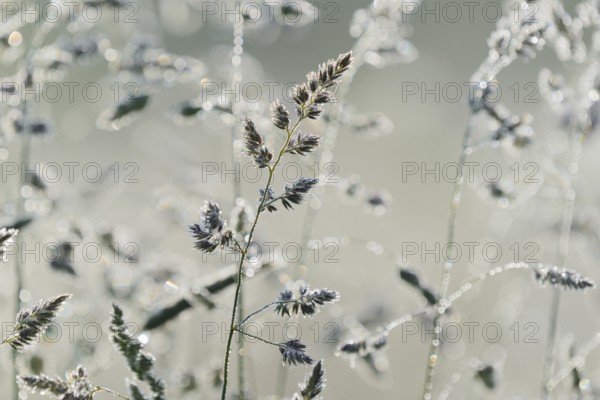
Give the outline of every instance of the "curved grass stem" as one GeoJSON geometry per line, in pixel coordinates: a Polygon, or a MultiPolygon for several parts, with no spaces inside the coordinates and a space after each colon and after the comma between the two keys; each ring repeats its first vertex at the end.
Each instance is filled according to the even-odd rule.
{"type": "Polygon", "coordinates": [[[269,340],[263,338],[246,332],[237,327],[234,329],[243,335],[243,336],[247,336],[251,338],[253,338],[267,344],[279,347],[281,347],[281,345],[277,343],[269,341],[269,340]]]}
{"type": "MultiPolygon", "coordinates": [[[[565,268],[569,252],[569,247],[573,218],[576,193],[574,188],[576,177],[579,167],[579,163],[581,152],[581,145],[580,143],[584,136],[584,132],[577,130],[575,121],[570,134],[569,159],[567,169],[568,173],[567,186],[565,187],[563,201],[563,213],[562,211],[558,248],[557,265],[565,268]]],[[[560,291],[555,289],[552,295],[547,347],[543,371],[542,388],[542,399],[549,399],[551,390],[548,383],[552,376],[554,368],[554,350],[556,342],[557,331],[560,302],[560,291]]]]}
{"type": "MultiPolygon", "coordinates": [[[[242,68],[241,64],[243,52],[244,24],[244,19],[239,15],[236,16],[233,26],[233,45],[231,59],[232,74],[231,79],[233,89],[238,87],[242,80],[242,68]]],[[[239,396],[240,400],[244,400],[245,396],[245,361],[244,340],[241,336],[238,344],[239,348],[238,355],[238,378],[239,396]]],[[[234,122],[231,127],[231,141],[230,145],[232,161],[234,165],[239,163],[239,154],[236,147],[237,127],[234,122]]],[[[236,176],[233,180],[233,194],[234,204],[242,196],[241,179],[236,176]]],[[[243,318],[244,304],[243,288],[240,288],[238,303],[238,323],[243,318]]],[[[232,110],[233,116],[238,116],[237,108],[234,100],[232,110]]],[[[240,245],[236,242],[237,247],[242,250],[240,245]]]]}
{"type": "MultiPolygon", "coordinates": [[[[471,113],[468,119],[463,137],[462,147],[458,162],[458,166],[461,176],[455,183],[453,189],[450,210],[446,243],[452,243],[455,239],[458,214],[464,183],[464,175],[463,171],[467,157],[470,152],[470,144],[474,125],[475,115],[471,113]]],[[[422,398],[426,400],[430,400],[433,387],[433,380],[437,363],[437,349],[439,345],[440,337],[440,327],[439,320],[442,314],[438,312],[434,318],[434,337],[431,343],[427,360],[427,365],[425,381],[422,398]]],[[[439,292],[440,300],[446,297],[450,283],[451,271],[453,264],[453,260],[447,260],[444,265],[439,292]]]]}

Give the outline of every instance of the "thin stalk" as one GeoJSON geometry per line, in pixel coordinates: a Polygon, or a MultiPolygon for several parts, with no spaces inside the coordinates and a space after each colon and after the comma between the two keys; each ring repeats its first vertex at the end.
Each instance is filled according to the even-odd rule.
{"type": "MultiPolygon", "coordinates": [[[[581,152],[581,145],[580,143],[584,136],[583,131],[576,130],[576,121],[570,139],[568,165],[567,169],[568,173],[567,186],[564,191],[563,204],[563,212],[561,218],[561,223],[558,247],[557,265],[564,268],[569,254],[569,245],[572,227],[574,208],[576,193],[574,188],[576,177],[579,167],[579,163],[581,152]]],[[[542,398],[547,400],[550,396],[550,389],[547,384],[552,375],[554,367],[554,349],[556,342],[558,320],[560,301],[560,290],[554,289],[552,296],[550,315],[550,324],[548,334],[548,342],[543,372],[542,389],[542,398]]]]}
{"type": "MultiPolygon", "coordinates": [[[[28,65],[36,49],[42,45],[44,39],[58,23],[47,21],[40,25],[31,40],[27,53],[20,61],[17,67],[17,72],[21,71],[24,67],[28,65]]],[[[31,136],[28,127],[28,112],[27,103],[23,101],[22,106],[23,119],[22,124],[23,127],[20,156],[20,165],[24,164],[27,169],[31,155],[31,136]]],[[[21,262],[19,255],[15,259],[15,286],[14,307],[15,315],[17,315],[21,307],[20,294],[24,287],[24,281],[21,262]]],[[[13,400],[19,400],[19,388],[17,383],[18,369],[18,352],[13,349],[12,354],[12,372],[13,400]]],[[[16,214],[19,218],[24,209],[24,204],[21,192],[24,181],[17,185],[16,202],[16,214]]]]}
{"type": "Polygon", "coordinates": [[[469,368],[469,364],[465,364],[456,372],[451,376],[448,382],[442,390],[438,400],[445,400],[449,398],[453,390],[458,384],[465,374],[465,371],[469,368]]]}
{"type": "Polygon", "coordinates": [[[221,399],[225,400],[227,391],[229,366],[231,347],[233,336],[236,329],[236,323],[243,276],[243,265],[247,255],[260,216],[265,209],[264,207],[272,183],[274,178],[274,172],[281,161],[292,135],[296,130],[301,122],[304,118],[304,108],[302,108],[302,112],[294,126],[290,129],[286,129],[287,137],[279,152],[276,160],[272,166],[268,166],[269,174],[268,179],[251,228],[245,245],[240,257],[240,262],[238,267],[237,280],[232,313],[224,363],[224,370],[223,385],[221,399]]]}
{"type": "MultiPolygon", "coordinates": [[[[455,239],[458,214],[464,183],[464,175],[463,171],[467,157],[470,153],[470,149],[469,145],[472,137],[475,115],[471,112],[468,119],[463,137],[462,147],[458,162],[459,169],[461,176],[455,183],[453,188],[446,243],[452,243],[455,239]]],[[[434,323],[435,327],[434,334],[429,351],[425,381],[423,389],[423,399],[427,400],[431,399],[433,386],[433,380],[437,363],[437,350],[440,340],[440,325],[439,320],[442,314],[437,312],[434,318],[434,323]]],[[[440,300],[446,297],[450,283],[451,271],[453,264],[453,260],[446,260],[442,274],[439,292],[440,300]]]]}
{"type": "Polygon", "coordinates": [[[560,289],[553,289],[550,312],[550,318],[546,353],[543,372],[542,383],[542,399],[546,399],[550,398],[550,390],[547,384],[547,382],[554,369],[554,349],[556,342],[556,336],[558,321],[558,314],[560,302],[560,289]]]}
{"type": "Polygon", "coordinates": [[[261,337],[251,334],[239,329],[240,328],[236,328],[234,329],[242,334],[242,335],[250,337],[258,340],[270,345],[281,347],[281,345],[277,343],[273,342],[270,341],[261,337]]]}
{"type": "MultiPolygon", "coordinates": [[[[504,272],[509,271],[523,269],[528,269],[536,264],[520,263],[510,263],[501,266],[495,267],[482,274],[476,276],[461,284],[459,288],[449,294],[445,298],[441,298],[435,306],[432,306],[438,316],[442,315],[459,299],[465,294],[474,288],[476,284],[480,283],[488,278],[494,277],[504,272]]],[[[425,311],[421,311],[405,315],[397,319],[386,324],[380,334],[387,335],[396,328],[418,317],[430,314],[427,309],[425,311]]]]}
{"type": "MultiPolygon", "coordinates": [[[[12,349],[12,373],[13,399],[18,400],[19,398],[18,394],[19,390],[17,381],[18,371],[18,353],[16,349],[12,349]]],[[[20,272],[20,265],[17,261],[15,264],[16,270],[16,297],[15,302],[17,313],[20,307],[20,299],[19,294],[22,289],[22,275],[20,272]]]]}
{"type": "MultiPolygon", "coordinates": [[[[489,278],[493,278],[503,273],[508,271],[539,268],[541,264],[532,264],[521,262],[516,263],[510,263],[494,267],[484,273],[482,273],[462,283],[459,288],[448,294],[445,298],[441,298],[436,305],[428,307],[425,310],[405,315],[393,321],[387,323],[379,332],[377,336],[387,336],[396,328],[421,316],[430,315],[432,310],[440,316],[446,313],[449,308],[453,306],[455,302],[462,298],[465,294],[474,289],[476,285],[484,281],[489,278]]],[[[586,346],[587,355],[600,343],[600,333],[595,337],[596,344],[591,343],[586,346]]],[[[571,362],[574,366],[575,361],[571,362]]]]}
{"type": "Polygon", "coordinates": [[[299,298],[286,301],[278,301],[270,303],[253,312],[247,316],[236,325],[239,327],[252,318],[256,315],[269,308],[275,305],[282,304],[287,304],[292,303],[298,301],[302,299],[302,297],[299,298]]]}
{"type": "MultiPolygon", "coordinates": [[[[245,397],[245,353],[244,345],[245,343],[243,335],[239,335],[238,338],[238,395],[240,400],[243,400],[245,397]]],[[[244,293],[241,287],[240,292],[238,298],[238,302],[237,306],[238,310],[237,321],[238,326],[240,321],[243,317],[244,312],[243,309],[243,299],[244,293]]]]}
{"type": "MultiPolygon", "coordinates": [[[[231,77],[232,88],[236,93],[243,79],[242,70],[243,41],[244,39],[244,20],[241,16],[236,15],[233,28],[233,44],[231,60],[232,73],[231,77]]],[[[232,111],[234,118],[234,122],[231,128],[231,157],[235,168],[235,164],[239,163],[239,153],[236,148],[235,145],[238,135],[238,125],[237,127],[239,112],[238,107],[235,102],[236,98],[234,94],[234,99],[232,105],[232,111]]],[[[241,198],[242,194],[241,189],[241,177],[234,176],[233,187],[234,200],[241,198]]]]}
{"type": "Polygon", "coordinates": [[[130,400],[129,397],[122,395],[110,389],[98,386],[91,392],[92,398],[94,394],[98,392],[104,392],[112,395],[119,398],[126,400],[130,400]]]}
{"type": "MultiPolygon", "coordinates": [[[[442,315],[468,292],[472,290],[479,283],[489,278],[495,277],[504,272],[508,271],[535,268],[540,264],[530,264],[529,263],[511,263],[495,267],[462,283],[459,288],[452,292],[445,298],[441,298],[435,306],[428,307],[424,310],[405,315],[395,320],[389,322],[375,335],[370,337],[386,337],[395,329],[416,318],[424,316],[431,315],[432,311],[438,315],[442,315]]],[[[600,338],[600,334],[597,336],[600,338]]]]}
{"type": "MultiPolygon", "coordinates": [[[[241,65],[243,50],[244,20],[241,15],[236,14],[233,26],[233,44],[231,60],[232,74],[231,80],[234,92],[237,91],[242,79],[242,70],[241,65]]],[[[238,345],[238,388],[240,400],[244,400],[246,391],[245,386],[245,361],[246,357],[244,349],[244,338],[240,335],[238,345]]],[[[234,118],[231,129],[231,154],[234,170],[236,169],[236,165],[239,161],[238,152],[236,148],[238,113],[238,108],[235,102],[235,95],[232,105],[232,111],[234,118]]],[[[242,196],[241,185],[241,177],[234,176],[233,183],[234,204],[242,196]]],[[[238,299],[238,324],[243,319],[244,309],[243,303],[244,295],[241,287],[238,299]]],[[[235,0],[234,5],[238,6],[235,0]]]]}
{"type": "MultiPolygon", "coordinates": [[[[23,115],[23,135],[21,139],[20,165],[24,165],[27,169],[29,163],[31,151],[31,137],[27,129],[28,124],[27,117],[27,106],[25,102],[22,107],[23,115]]],[[[21,308],[20,294],[24,287],[23,267],[20,255],[15,258],[15,282],[14,305],[14,315],[18,314],[21,308]]],[[[14,348],[12,352],[13,392],[13,398],[16,400],[19,398],[18,393],[19,390],[17,382],[18,370],[18,352],[14,348]]],[[[17,185],[16,202],[16,215],[20,217],[24,210],[23,196],[21,194],[21,189],[25,182],[17,185]]],[[[23,240],[23,235],[20,239],[23,240]]]]}
{"type": "Polygon", "coordinates": [[[569,376],[574,369],[582,367],[587,357],[596,349],[600,346],[600,333],[596,333],[593,339],[584,345],[578,353],[570,358],[567,364],[561,369],[557,373],[553,378],[547,381],[547,387],[548,391],[552,391],[554,389],[565,379],[569,376]]]}
{"type": "MultiPolygon", "coordinates": [[[[459,179],[454,184],[450,209],[450,213],[448,222],[447,243],[451,243],[455,241],[458,212],[462,196],[463,186],[464,188],[464,176],[463,171],[467,157],[470,153],[470,143],[472,135],[474,123],[474,114],[471,114],[468,119],[463,139],[461,153],[459,157],[458,164],[461,175],[459,179]]],[[[448,291],[450,280],[451,271],[453,264],[453,260],[449,260],[445,262],[439,293],[440,297],[445,297],[448,291]]]]}

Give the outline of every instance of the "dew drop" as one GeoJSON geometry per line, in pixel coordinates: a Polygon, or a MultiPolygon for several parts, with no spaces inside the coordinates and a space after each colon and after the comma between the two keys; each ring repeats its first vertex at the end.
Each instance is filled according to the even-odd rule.
{"type": "Polygon", "coordinates": [[[8,44],[12,47],[16,47],[22,44],[23,40],[23,38],[22,34],[18,31],[14,31],[9,35],[8,40],[8,44]]]}

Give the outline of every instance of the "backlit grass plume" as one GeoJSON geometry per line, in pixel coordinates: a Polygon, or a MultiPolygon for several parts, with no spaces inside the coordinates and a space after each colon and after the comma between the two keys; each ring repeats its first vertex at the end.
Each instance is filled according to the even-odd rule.
{"type": "Polygon", "coordinates": [[[303,201],[306,194],[318,183],[318,179],[312,178],[301,178],[295,182],[291,185],[286,185],[284,194],[281,197],[281,201],[283,205],[286,209],[293,209],[293,205],[300,205],[303,201]]]}
{"type": "Polygon", "coordinates": [[[322,365],[322,361],[318,361],[315,365],[310,375],[307,376],[305,382],[300,385],[300,392],[294,394],[293,400],[307,400],[316,399],[319,394],[323,391],[325,384],[325,371],[322,365]]]}
{"type": "Polygon", "coordinates": [[[258,168],[264,168],[268,166],[273,157],[273,154],[266,145],[263,137],[259,134],[253,121],[247,118],[242,119],[244,146],[244,152],[253,159],[258,168]]]}
{"type": "Polygon", "coordinates": [[[314,361],[310,356],[306,354],[305,349],[308,347],[295,338],[286,342],[279,344],[280,349],[283,359],[283,363],[292,366],[304,364],[312,365],[314,361]]]}
{"type": "Polygon", "coordinates": [[[49,325],[56,317],[61,307],[71,296],[70,294],[64,294],[39,302],[31,308],[20,310],[16,317],[16,324],[14,328],[7,338],[2,341],[2,344],[7,343],[16,350],[21,352],[33,343],[38,338],[40,334],[43,334],[49,325]]]}
{"type": "Polygon", "coordinates": [[[201,214],[201,220],[200,224],[192,224],[189,229],[196,241],[194,246],[198,249],[209,253],[214,251],[219,248],[224,248],[230,246],[233,241],[233,233],[222,219],[220,207],[216,203],[210,202],[206,202],[201,214]]]}
{"type": "Polygon", "coordinates": [[[65,395],[69,390],[69,386],[66,381],[57,377],[50,377],[43,374],[39,375],[19,376],[19,384],[27,389],[31,391],[37,391],[50,394],[57,397],[65,395]]]}
{"type": "MultiPolygon", "coordinates": [[[[120,307],[113,304],[113,310],[110,328],[112,334],[111,338],[113,342],[117,347],[119,351],[125,358],[130,369],[140,381],[147,383],[153,394],[152,399],[157,400],[165,400],[165,383],[155,375],[153,370],[154,364],[154,357],[150,354],[143,351],[143,344],[138,340],[132,337],[127,331],[127,326],[123,318],[123,313],[120,307]]],[[[130,390],[134,399],[145,399],[140,390],[135,383],[130,383],[130,390]]]]}
{"type": "Polygon", "coordinates": [[[588,288],[595,288],[595,283],[589,278],[585,277],[578,273],[578,272],[560,268],[556,266],[552,266],[540,265],[538,268],[534,269],[534,275],[536,280],[542,285],[549,284],[555,287],[559,287],[565,289],[569,289],[582,290],[588,288]]]}
{"type": "MultiPolygon", "coordinates": [[[[273,212],[277,210],[275,203],[279,201],[287,209],[292,209],[296,205],[301,204],[307,195],[318,183],[317,179],[302,177],[290,185],[285,186],[281,195],[277,196],[273,186],[276,171],[286,154],[303,154],[316,149],[320,139],[314,135],[300,133],[300,127],[305,119],[318,119],[323,112],[323,105],[334,100],[334,92],[343,75],[350,67],[353,61],[352,53],[348,52],[319,66],[317,72],[310,72],[305,83],[295,85],[292,89],[292,99],[295,104],[296,118],[292,120],[291,114],[279,100],[271,103],[271,121],[284,142],[277,152],[270,149],[264,136],[259,132],[255,123],[248,117],[242,118],[242,134],[244,153],[252,159],[258,168],[268,169],[268,177],[265,186],[258,189],[260,196],[256,211],[247,234],[241,235],[239,242],[235,233],[227,228],[222,221],[220,208],[210,201],[202,212],[202,223],[190,226],[192,235],[196,241],[195,247],[206,253],[210,253],[220,248],[234,248],[240,255],[235,292],[223,366],[223,382],[221,399],[226,400],[228,391],[230,358],[234,332],[251,337],[239,327],[249,318],[236,324],[243,283],[245,263],[260,217],[264,211],[273,212]]],[[[279,344],[258,338],[264,342],[278,346],[282,354],[284,363],[291,365],[302,364],[312,364],[313,360],[304,353],[305,346],[296,339],[279,344]]],[[[316,297],[296,306],[296,312],[300,311],[305,315],[314,314],[317,310],[318,306],[336,299],[338,294],[327,292],[314,293],[316,297]]],[[[240,394],[243,399],[243,371],[240,371],[240,394]]],[[[259,312],[274,304],[270,304],[258,311],[259,312]]],[[[284,308],[279,312],[285,314],[284,308]]]]}
{"type": "Polygon", "coordinates": [[[104,387],[94,385],[89,381],[86,369],[79,365],[78,367],[66,374],[66,380],[56,377],[50,377],[45,374],[20,376],[18,378],[18,382],[20,386],[34,393],[38,392],[43,395],[47,395],[64,400],[92,400],[95,394],[100,392],[104,392],[120,398],[129,400],[128,398],[104,387]]]}
{"type": "Polygon", "coordinates": [[[294,299],[294,292],[290,290],[285,290],[280,293],[278,297],[278,301],[274,311],[282,316],[297,316],[295,315],[311,316],[317,313],[320,307],[327,303],[331,303],[338,300],[339,296],[337,292],[327,289],[310,290],[308,287],[304,286],[299,288],[298,293],[298,297],[294,299]]]}
{"type": "Polygon", "coordinates": [[[297,131],[291,138],[286,149],[286,151],[292,154],[305,155],[310,152],[313,152],[319,146],[320,138],[319,136],[301,131],[297,131]]]}

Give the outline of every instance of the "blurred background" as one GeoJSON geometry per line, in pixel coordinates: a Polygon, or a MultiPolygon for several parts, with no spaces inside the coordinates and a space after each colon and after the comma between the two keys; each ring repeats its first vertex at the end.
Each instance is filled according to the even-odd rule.
{"type": "MultiPolygon", "coordinates": [[[[19,24],[3,1],[3,73],[5,84],[17,83],[16,95],[4,90],[0,159],[3,165],[0,216],[3,225],[24,224],[0,270],[0,313],[5,335],[15,313],[15,263],[23,273],[24,288],[19,295],[23,306],[62,292],[75,294],[43,341],[18,358],[20,371],[61,375],[81,363],[88,368],[92,381],[125,394],[128,370],[108,339],[110,303],[119,303],[157,360],[157,372],[166,380],[170,399],[218,398],[225,335],[233,294],[231,287],[210,295],[211,308],[199,300],[200,289],[231,272],[233,256],[205,256],[195,250],[187,226],[198,221],[204,200],[218,201],[227,218],[235,207],[234,177],[225,171],[239,165],[241,195],[254,210],[262,181],[252,182],[256,171],[246,157],[238,156],[241,115],[253,117],[270,143],[279,143],[278,131],[268,123],[268,102],[288,95],[284,84],[300,82],[321,63],[353,48],[360,30],[358,10],[370,8],[371,2],[354,0],[302,3],[304,14],[299,23],[263,20],[244,23],[241,65],[232,68],[234,23],[220,14],[231,3],[168,0],[131,3],[126,7],[104,4],[102,18],[93,22],[78,19],[47,24],[48,18],[19,24]],[[22,169],[24,157],[42,167],[58,163],[63,177],[36,183],[13,174],[10,165],[22,169]],[[191,299],[191,308],[155,329],[142,329],[152,314],[183,299],[191,299]],[[51,243],[78,242],[68,266],[50,262],[51,243]],[[48,92],[23,103],[23,84],[28,76],[48,92]],[[231,89],[232,74],[242,79],[230,114],[230,97],[213,93],[214,87],[231,89]],[[90,101],[80,89],[90,83],[101,91],[97,101],[90,101]],[[20,127],[43,122],[44,134],[24,135],[20,127]],[[125,112],[119,107],[133,92],[140,109],[125,112]],[[93,54],[78,56],[73,43],[93,43],[93,54]],[[54,102],[49,82],[57,82],[63,94],[54,102]],[[66,82],[79,83],[69,100],[66,82]],[[71,180],[66,163],[75,163],[71,180]]],[[[302,207],[263,216],[257,230],[256,243],[277,242],[273,267],[245,280],[245,312],[261,308],[298,277],[314,288],[326,287],[340,292],[340,300],[311,319],[298,319],[300,336],[314,358],[325,360],[327,383],[325,399],[418,398],[422,389],[431,334],[424,341],[419,334],[406,337],[400,328],[390,334],[386,348],[368,360],[335,355],[341,342],[363,337],[392,320],[424,308],[425,300],[399,277],[400,266],[416,271],[423,284],[437,291],[443,262],[450,208],[454,172],[470,110],[468,100],[473,76],[490,52],[487,39],[496,28],[496,8],[510,17],[514,4],[481,1],[470,18],[468,5],[458,1],[459,19],[444,1],[420,3],[397,32],[381,29],[395,45],[391,51],[368,52],[348,87],[335,147],[308,157],[290,156],[284,163],[284,175],[276,176],[276,191],[295,178],[297,166],[309,177],[330,160],[331,181],[302,207]],[[285,243],[301,244],[306,215],[310,207],[317,209],[312,238],[322,242],[300,263],[282,256],[285,243]]],[[[531,143],[522,147],[504,143],[478,148],[468,158],[475,163],[473,179],[466,183],[458,215],[456,240],[463,253],[453,268],[451,291],[473,276],[507,262],[528,261],[556,264],[564,193],[560,182],[568,165],[569,141],[563,113],[550,106],[539,71],[560,73],[576,92],[588,61],[561,60],[550,45],[530,60],[518,59],[497,77],[503,103],[511,113],[529,121],[531,143]],[[501,167],[502,183],[495,187],[481,168],[492,163],[501,167]],[[467,257],[469,243],[474,243],[473,257],[467,257]],[[481,250],[491,242],[490,254],[481,250]]],[[[552,289],[539,287],[529,271],[513,271],[480,284],[457,302],[449,319],[463,328],[456,343],[442,342],[435,394],[462,373],[450,398],[539,398],[547,340],[552,289]],[[480,362],[494,366],[496,385],[491,391],[472,369],[480,362]],[[485,338],[481,327],[492,322],[502,329],[498,341],[485,338]],[[466,323],[479,323],[470,341],[466,323]]],[[[597,280],[600,233],[597,176],[599,143],[593,130],[583,140],[567,266],[597,280]]],[[[594,338],[599,327],[597,292],[566,291],[561,297],[556,351],[557,367],[564,366],[570,354],[594,338]]],[[[282,373],[279,351],[262,343],[249,343],[245,349],[248,388],[253,398],[274,398],[283,381],[285,398],[290,398],[309,369],[298,366],[282,373]]],[[[588,380],[576,392],[569,377],[557,391],[557,398],[592,398],[600,357],[592,352],[580,374],[588,380]]],[[[286,321],[267,311],[256,320],[264,336],[273,325],[275,339],[289,333],[286,321]]],[[[10,350],[0,347],[0,385],[7,400],[12,387],[10,350]]],[[[475,140],[488,137],[497,127],[484,117],[475,121],[475,140]]],[[[306,123],[304,130],[325,136],[329,120],[306,123]]],[[[327,105],[325,115],[334,114],[335,105],[327,105]]],[[[22,393],[21,398],[43,398],[22,393]]]]}

